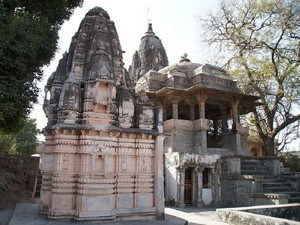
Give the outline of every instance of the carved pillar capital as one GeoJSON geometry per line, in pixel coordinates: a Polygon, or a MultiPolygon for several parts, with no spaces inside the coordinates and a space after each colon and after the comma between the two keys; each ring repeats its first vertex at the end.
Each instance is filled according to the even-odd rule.
{"type": "Polygon", "coordinates": [[[205,167],[205,165],[204,164],[200,164],[196,167],[195,168],[195,172],[200,173],[202,173],[204,171],[205,167]]]}
{"type": "Polygon", "coordinates": [[[192,96],[188,96],[188,99],[185,99],[185,102],[189,105],[195,105],[195,101],[196,102],[192,96]]]}
{"type": "Polygon", "coordinates": [[[233,97],[232,105],[233,107],[236,106],[237,107],[239,105],[240,101],[240,99],[233,97]]]}
{"type": "Polygon", "coordinates": [[[204,104],[207,98],[207,94],[206,93],[198,92],[200,93],[196,93],[195,97],[199,103],[202,103],[203,102],[204,104]]]}
{"type": "Polygon", "coordinates": [[[174,97],[173,95],[170,99],[171,103],[174,104],[179,104],[177,103],[181,100],[180,96],[176,95],[174,97]]]}
{"type": "Polygon", "coordinates": [[[153,103],[157,106],[159,106],[164,107],[166,105],[166,101],[163,97],[159,97],[157,98],[152,100],[153,103]]]}
{"type": "Polygon", "coordinates": [[[181,173],[181,172],[185,172],[185,169],[187,169],[183,166],[179,166],[175,168],[177,169],[176,170],[181,173]]]}

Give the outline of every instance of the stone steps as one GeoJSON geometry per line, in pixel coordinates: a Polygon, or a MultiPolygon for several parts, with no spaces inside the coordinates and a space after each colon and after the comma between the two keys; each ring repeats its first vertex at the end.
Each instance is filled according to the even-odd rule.
{"type": "Polygon", "coordinates": [[[268,176],[272,174],[272,170],[270,170],[265,162],[260,160],[250,159],[243,159],[243,161],[241,163],[241,174],[244,175],[253,175],[268,176]]]}
{"type": "Polygon", "coordinates": [[[295,193],[290,193],[289,199],[288,202],[291,203],[300,203],[300,192],[293,192],[295,193]]]}
{"type": "Polygon", "coordinates": [[[300,193],[295,186],[295,182],[298,179],[294,177],[290,177],[280,176],[278,177],[271,177],[267,178],[262,181],[261,188],[263,193],[286,194],[288,195],[288,203],[300,203],[300,193]]]}
{"type": "Polygon", "coordinates": [[[300,173],[290,172],[288,168],[281,166],[280,171],[281,175],[275,175],[274,168],[272,164],[265,160],[258,159],[252,158],[242,158],[240,164],[241,175],[253,177],[253,179],[257,181],[256,192],[252,194],[254,198],[259,199],[263,202],[269,202],[268,204],[272,202],[276,204],[281,204],[281,202],[296,203],[300,203],[300,192],[299,188],[300,182],[300,173]]]}
{"type": "Polygon", "coordinates": [[[261,185],[263,189],[276,188],[292,188],[292,184],[290,183],[277,182],[279,181],[275,182],[269,182],[265,183],[265,182],[261,185]]]}

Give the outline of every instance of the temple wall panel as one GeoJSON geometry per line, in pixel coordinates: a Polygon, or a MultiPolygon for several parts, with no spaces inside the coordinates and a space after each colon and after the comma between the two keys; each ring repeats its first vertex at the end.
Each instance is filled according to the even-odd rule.
{"type": "Polygon", "coordinates": [[[143,208],[150,212],[155,206],[155,193],[154,189],[155,183],[155,141],[151,135],[146,135],[124,134],[120,137],[118,132],[112,133],[92,131],[82,131],[82,135],[71,138],[67,135],[60,135],[55,142],[49,138],[45,145],[43,169],[45,182],[43,186],[45,192],[43,204],[48,205],[48,214],[53,217],[70,217],[74,214],[78,220],[93,216],[99,218],[110,218],[116,216],[111,210],[119,211],[115,209],[125,210],[143,208]],[[48,175],[44,174],[48,170],[48,175]],[[66,202],[61,202],[63,198],[66,202]],[[76,206],[76,208],[70,206],[76,206]]]}

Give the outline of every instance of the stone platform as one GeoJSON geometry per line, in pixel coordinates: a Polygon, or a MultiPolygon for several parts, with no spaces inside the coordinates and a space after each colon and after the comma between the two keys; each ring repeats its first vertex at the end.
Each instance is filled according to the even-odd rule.
{"type": "MultiPolygon", "coordinates": [[[[26,203],[18,203],[15,209],[8,225],[18,225],[22,224],[31,225],[67,225],[76,224],[80,225],[95,224],[99,224],[130,225],[188,225],[226,225],[226,223],[220,222],[217,221],[215,208],[198,208],[194,207],[178,208],[165,208],[165,212],[166,216],[165,220],[135,221],[124,221],[114,222],[110,221],[104,222],[81,222],[69,220],[51,220],[46,217],[39,214],[39,208],[38,204],[26,203]]],[[[1,220],[0,223],[2,225],[1,220]]],[[[2,224],[6,225],[6,223],[2,224]]]]}

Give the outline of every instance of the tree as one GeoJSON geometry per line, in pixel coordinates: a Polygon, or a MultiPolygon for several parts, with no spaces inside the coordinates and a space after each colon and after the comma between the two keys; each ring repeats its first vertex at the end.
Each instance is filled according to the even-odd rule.
{"type": "Polygon", "coordinates": [[[288,167],[293,172],[300,172],[300,157],[291,153],[287,152],[285,152],[280,154],[280,159],[282,162],[284,166],[284,167],[288,167]]]}
{"type": "Polygon", "coordinates": [[[246,0],[226,1],[224,0],[215,14],[210,13],[206,19],[199,19],[204,32],[204,40],[209,44],[218,48],[220,53],[225,59],[224,67],[229,70],[231,74],[239,80],[239,86],[242,91],[247,94],[253,94],[259,96],[261,105],[255,109],[254,114],[256,127],[260,137],[264,143],[263,151],[265,155],[270,156],[274,155],[275,139],[279,140],[280,148],[282,148],[289,142],[299,135],[300,78],[299,74],[300,52],[300,1],[296,0],[246,0]]]}
{"type": "Polygon", "coordinates": [[[36,149],[39,144],[37,137],[40,131],[37,127],[36,120],[36,119],[27,118],[24,120],[24,124],[22,128],[15,134],[0,134],[0,153],[12,154],[29,155],[36,153],[36,149]]]}
{"type": "Polygon", "coordinates": [[[36,120],[36,119],[27,118],[22,129],[14,136],[15,142],[15,150],[18,154],[29,155],[36,153],[36,149],[39,143],[38,142],[37,136],[40,131],[37,127],[36,120]]]}
{"type": "Polygon", "coordinates": [[[39,90],[36,84],[43,76],[42,66],[48,64],[54,55],[57,48],[58,31],[63,22],[70,17],[74,9],[82,4],[83,0],[67,0],[45,1],[34,0],[30,1],[24,0],[2,0],[0,3],[0,131],[9,133],[18,131],[29,113],[33,103],[36,103],[39,90]]]}
{"type": "Polygon", "coordinates": [[[3,134],[1,135],[0,133],[0,153],[11,154],[15,153],[15,142],[13,137],[11,136],[13,135],[7,134],[3,134]]]}

